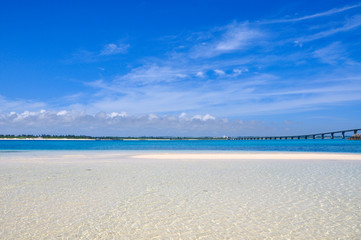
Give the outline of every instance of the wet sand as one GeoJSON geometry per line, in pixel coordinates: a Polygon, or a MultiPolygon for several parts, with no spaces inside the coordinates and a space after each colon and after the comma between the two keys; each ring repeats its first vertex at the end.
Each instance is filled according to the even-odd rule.
{"type": "Polygon", "coordinates": [[[30,151],[28,152],[0,152],[0,239],[358,239],[361,235],[361,154],[248,152],[183,152],[83,151],[30,151]]]}

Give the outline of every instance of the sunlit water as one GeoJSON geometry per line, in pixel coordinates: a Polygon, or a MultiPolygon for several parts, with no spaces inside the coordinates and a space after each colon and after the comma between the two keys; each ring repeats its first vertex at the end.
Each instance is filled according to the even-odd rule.
{"type": "Polygon", "coordinates": [[[65,159],[54,159],[50,153],[49,159],[36,156],[28,163],[29,156],[24,153],[15,157],[8,153],[10,161],[3,155],[0,162],[0,239],[361,239],[361,161],[272,161],[264,160],[242,161],[157,161],[130,159],[126,156],[110,161],[69,161],[70,158],[76,159],[78,154],[65,159]]]}
{"type": "Polygon", "coordinates": [[[285,151],[308,152],[340,152],[361,153],[361,141],[351,141],[339,139],[327,139],[323,140],[317,139],[309,139],[307,140],[221,140],[158,140],[146,141],[148,140],[134,141],[92,141],[72,140],[68,141],[56,140],[4,140],[0,141],[0,152],[12,150],[168,150],[204,150],[241,151],[285,151]]]}

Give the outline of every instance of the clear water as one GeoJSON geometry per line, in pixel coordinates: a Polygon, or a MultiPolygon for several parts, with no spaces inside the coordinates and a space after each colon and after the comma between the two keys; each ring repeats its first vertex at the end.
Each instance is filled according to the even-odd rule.
{"type": "Polygon", "coordinates": [[[4,140],[0,141],[0,151],[27,150],[211,150],[234,151],[285,151],[308,152],[334,152],[357,153],[361,153],[361,141],[351,141],[339,139],[329,140],[248,140],[237,141],[217,140],[170,140],[150,141],[146,140],[134,141],[93,141],[71,140],[67,141],[57,140],[53,140],[49,141],[45,140],[4,140]]]}
{"type": "Polygon", "coordinates": [[[282,161],[272,160],[250,161],[234,161],[220,160],[203,161],[141,160],[127,157],[127,153],[114,154],[109,151],[83,151],[66,155],[60,151],[38,151],[40,155],[32,156],[36,151],[0,155],[0,239],[176,239],[267,239],[271,240],[294,239],[356,239],[361,239],[361,161],[282,161]]]}

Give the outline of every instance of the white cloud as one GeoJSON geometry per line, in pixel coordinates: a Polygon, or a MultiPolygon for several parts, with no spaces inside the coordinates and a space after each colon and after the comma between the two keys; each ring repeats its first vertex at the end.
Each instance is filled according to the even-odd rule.
{"type": "Polygon", "coordinates": [[[187,114],[183,112],[179,115],[179,119],[187,119],[187,114]]]}
{"type": "Polygon", "coordinates": [[[121,118],[126,117],[129,115],[125,112],[116,113],[118,112],[113,112],[107,115],[109,118],[114,118],[119,117],[121,118]]]}
{"type": "Polygon", "coordinates": [[[217,119],[213,116],[209,114],[204,115],[202,118],[202,115],[200,119],[203,121],[213,120],[217,119]]]}
{"type": "Polygon", "coordinates": [[[242,69],[233,69],[233,74],[234,76],[238,76],[244,73],[245,72],[246,72],[250,71],[246,68],[242,69]]]}
{"type": "Polygon", "coordinates": [[[118,45],[114,43],[110,43],[106,45],[105,45],[103,49],[100,53],[99,55],[103,55],[106,56],[119,54],[124,53],[126,53],[130,45],[128,44],[118,44],[118,45]]]}
{"type": "Polygon", "coordinates": [[[153,114],[149,114],[148,117],[149,120],[151,121],[159,118],[157,115],[153,114]]]}
{"type": "Polygon", "coordinates": [[[2,126],[2,134],[62,134],[60,135],[73,134],[80,135],[80,134],[100,136],[108,135],[109,136],[201,136],[222,136],[225,134],[232,136],[239,134],[246,133],[253,129],[254,125],[259,125],[259,122],[230,121],[222,119],[218,119],[208,114],[189,116],[184,113],[179,116],[169,115],[162,116],[154,114],[142,115],[130,115],[123,112],[118,113],[114,112],[109,114],[104,112],[100,112],[95,114],[87,114],[83,112],[71,111],[39,111],[35,112],[25,111],[21,113],[14,112],[7,114],[0,114],[0,126],[2,126]]]}
{"type": "Polygon", "coordinates": [[[224,71],[219,69],[215,69],[214,72],[220,76],[224,76],[225,74],[225,72],[224,71]]]}
{"type": "Polygon", "coordinates": [[[300,41],[295,40],[294,42],[295,46],[302,47],[304,46],[302,45],[304,44],[300,43],[300,41]]]}
{"type": "Polygon", "coordinates": [[[60,111],[56,113],[58,116],[62,116],[67,114],[68,112],[65,110],[61,110],[63,111],[60,111]]]}
{"type": "Polygon", "coordinates": [[[202,77],[201,78],[205,77],[205,76],[204,72],[200,71],[196,73],[197,78],[198,77],[202,77]]]}

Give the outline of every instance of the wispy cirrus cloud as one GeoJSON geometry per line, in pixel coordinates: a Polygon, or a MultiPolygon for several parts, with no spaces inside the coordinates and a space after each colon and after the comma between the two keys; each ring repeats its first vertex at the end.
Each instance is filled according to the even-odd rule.
{"type": "Polygon", "coordinates": [[[310,15],[300,17],[296,18],[283,19],[279,19],[264,21],[259,22],[265,24],[279,23],[283,23],[296,22],[313,19],[317,18],[322,17],[330,16],[335,14],[344,12],[352,9],[361,7],[361,3],[356,4],[347,6],[346,6],[339,8],[335,8],[322,12],[310,15]]]}
{"type": "Polygon", "coordinates": [[[181,68],[175,68],[166,65],[160,66],[156,64],[149,64],[133,69],[128,73],[124,75],[117,77],[115,81],[132,81],[130,82],[145,84],[161,82],[171,82],[187,78],[189,72],[181,68]]]}
{"type": "Polygon", "coordinates": [[[319,50],[314,51],[314,56],[320,60],[322,62],[334,65],[335,64],[337,64],[341,62],[348,61],[346,54],[346,50],[344,46],[339,42],[335,42],[323,48],[317,49],[319,50]]]}
{"type": "Polygon", "coordinates": [[[83,50],[79,50],[74,53],[73,54],[72,59],[65,61],[70,63],[77,62],[83,62],[88,63],[100,61],[106,57],[121,54],[126,54],[130,46],[130,44],[118,43],[107,43],[102,49],[95,51],[83,50]]]}
{"type": "Polygon", "coordinates": [[[8,99],[3,96],[0,95],[0,113],[3,112],[21,111],[25,109],[31,110],[35,110],[40,108],[44,108],[47,107],[47,104],[43,102],[31,100],[18,99],[12,100],[8,99]]]}
{"type": "Polygon", "coordinates": [[[310,34],[310,35],[298,38],[297,41],[302,42],[307,42],[316,40],[328,37],[336,34],[353,30],[361,26],[361,15],[355,15],[345,21],[341,26],[333,28],[318,32],[314,34],[310,34]]]}
{"type": "Polygon", "coordinates": [[[301,77],[287,80],[271,75],[259,74],[243,77],[237,81],[236,77],[231,72],[228,76],[224,75],[220,76],[215,80],[179,82],[173,82],[169,84],[154,83],[146,85],[141,85],[123,81],[105,82],[98,83],[98,89],[101,94],[99,99],[93,102],[88,108],[97,111],[103,109],[107,111],[122,110],[133,113],[155,112],[160,114],[175,113],[183,111],[194,114],[207,112],[219,116],[233,117],[239,115],[245,116],[250,115],[270,115],[291,112],[312,110],[326,107],[335,104],[345,104],[350,102],[361,101],[361,96],[357,93],[361,91],[360,83],[361,75],[356,75],[352,78],[340,78],[333,82],[334,73],[309,79],[306,83],[301,77]]]}
{"type": "Polygon", "coordinates": [[[191,53],[191,57],[196,58],[209,58],[217,56],[223,54],[246,49],[254,46],[258,42],[262,39],[266,37],[265,33],[254,27],[250,27],[248,23],[239,23],[235,22],[226,26],[222,28],[217,28],[213,31],[221,36],[211,38],[210,41],[205,41],[201,43],[194,46],[191,53]]]}

